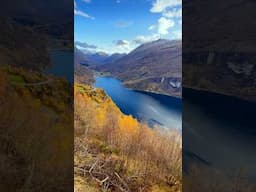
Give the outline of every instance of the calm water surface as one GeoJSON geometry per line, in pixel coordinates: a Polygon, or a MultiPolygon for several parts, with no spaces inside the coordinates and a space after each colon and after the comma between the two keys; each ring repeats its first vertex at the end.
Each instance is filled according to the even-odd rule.
{"type": "MultiPolygon", "coordinates": [[[[230,175],[235,175],[237,172],[242,170],[245,174],[251,176],[256,179],[256,128],[255,123],[256,103],[245,101],[227,96],[199,91],[190,90],[183,89],[183,136],[183,150],[190,152],[198,156],[202,159],[208,162],[210,167],[215,168],[220,172],[224,172],[230,175]]],[[[183,165],[188,166],[192,163],[193,159],[187,159],[185,154],[183,160],[183,165]]]]}
{"type": "Polygon", "coordinates": [[[121,110],[124,113],[132,116],[142,121],[148,122],[151,126],[154,125],[158,125],[165,128],[173,128],[181,130],[181,110],[182,104],[181,99],[176,98],[168,96],[158,94],[148,93],[137,91],[135,91],[125,88],[120,81],[114,78],[106,77],[96,77],[95,87],[104,89],[106,92],[112,99],[121,110]]]}

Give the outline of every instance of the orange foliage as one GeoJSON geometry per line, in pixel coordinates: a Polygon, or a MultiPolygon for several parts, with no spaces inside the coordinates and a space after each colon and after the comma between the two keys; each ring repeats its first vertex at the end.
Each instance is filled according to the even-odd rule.
{"type": "Polygon", "coordinates": [[[132,116],[121,116],[118,120],[118,126],[120,130],[120,132],[125,134],[132,135],[138,134],[138,128],[139,130],[138,123],[132,116]]]}

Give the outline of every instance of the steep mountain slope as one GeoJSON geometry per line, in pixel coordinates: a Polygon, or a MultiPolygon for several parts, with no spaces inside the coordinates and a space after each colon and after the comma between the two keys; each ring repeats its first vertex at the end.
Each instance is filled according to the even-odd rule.
{"type": "Polygon", "coordinates": [[[199,0],[194,1],[184,1],[183,6],[184,10],[183,15],[184,20],[183,25],[183,39],[183,85],[190,88],[209,91],[239,97],[244,99],[256,101],[256,69],[255,45],[256,41],[255,30],[255,22],[251,18],[255,16],[256,2],[248,0],[234,0],[220,1],[217,5],[215,1],[210,1],[206,3],[199,0]],[[201,11],[197,10],[199,6],[201,11]]]}
{"type": "Polygon", "coordinates": [[[136,89],[162,93],[177,96],[181,96],[181,71],[182,65],[181,60],[182,56],[181,51],[181,40],[173,40],[173,41],[161,39],[156,41],[144,44],[140,46],[128,54],[115,61],[111,63],[96,67],[96,69],[101,71],[110,72],[114,76],[124,81],[125,85],[132,88],[136,89]]]}

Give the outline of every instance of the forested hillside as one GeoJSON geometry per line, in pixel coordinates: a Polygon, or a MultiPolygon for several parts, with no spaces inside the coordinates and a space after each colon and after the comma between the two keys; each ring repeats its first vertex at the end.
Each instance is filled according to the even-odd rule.
{"type": "Polygon", "coordinates": [[[0,128],[0,160],[1,164],[0,169],[1,174],[0,191],[24,191],[28,192],[37,191],[65,191],[72,188],[72,176],[66,173],[72,173],[73,168],[72,163],[73,139],[71,136],[73,133],[73,112],[72,105],[73,101],[72,86],[64,80],[34,72],[32,73],[20,68],[15,68],[8,65],[4,66],[0,67],[0,128]]]}
{"type": "Polygon", "coordinates": [[[75,188],[76,192],[111,191],[129,191],[133,192],[140,191],[168,191],[172,192],[177,191],[181,191],[181,137],[178,132],[156,128],[152,129],[143,123],[140,123],[131,116],[124,115],[106,94],[103,90],[94,88],[88,85],[76,84],[75,89],[75,155],[74,159],[75,167],[75,188]]]}

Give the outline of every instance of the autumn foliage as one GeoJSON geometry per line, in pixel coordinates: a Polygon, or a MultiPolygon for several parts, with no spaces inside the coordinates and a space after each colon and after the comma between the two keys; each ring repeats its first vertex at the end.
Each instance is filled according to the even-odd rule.
{"type": "Polygon", "coordinates": [[[52,84],[48,84],[37,86],[25,86],[25,83],[44,81],[46,77],[36,73],[29,72],[21,68],[7,67],[1,67],[0,70],[0,134],[0,170],[1,174],[0,191],[20,191],[24,192],[39,191],[61,191],[72,190],[73,186],[71,173],[73,172],[72,160],[73,152],[73,110],[70,101],[73,100],[72,87],[67,82],[57,79],[53,79],[52,84]]]}
{"type": "Polygon", "coordinates": [[[103,91],[86,85],[81,85],[77,84],[75,88],[75,173],[76,183],[75,187],[77,191],[86,191],[78,184],[82,181],[95,185],[94,191],[145,191],[181,191],[181,139],[180,134],[175,131],[165,130],[158,128],[151,129],[144,123],[139,122],[131,116],[124,115],[103,91]]]}

